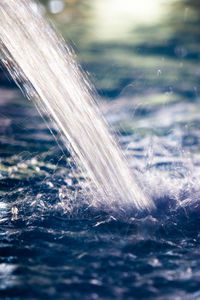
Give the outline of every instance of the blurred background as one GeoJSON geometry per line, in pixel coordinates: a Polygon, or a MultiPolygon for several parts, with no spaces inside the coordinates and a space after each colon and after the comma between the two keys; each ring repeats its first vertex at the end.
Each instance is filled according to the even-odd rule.
{"type": "MultiPolygon", "coordinates": [[[[153,135],[165,135],[173,131],[177,137],[177,130],[181,132],[179,135],[181,144],[197,151],[200,140],[197,130],[200,126],[199,116],[200,112],[199,100],[200,94],[200,2],[196,0],[122,0],[37,0],[33,5],[36,10],[40,10],[44,16],[49,19],[63,36],[67,43],[72,46],[77,56],[77,60],[95,86],[100,96],[99,102],[104,102],[101,108],[108,121],[116,131],[123,135],[130,135],[138,133],[146,136],[153,135]]],[[[4,92],[7,96],[10,88],[15,87],[5,71],[0,70],[0,88],[9,88],[4,92]]],[[[27,101],[23,99],[23,108],[27,105],[27,101]]]]}
{"type": "Polygon", "coordinates": [[[143,0],[137,1],[131,0],[41,0],[36,2],[45,16],[49,17],[64,37],[74,48],[81,66],[86,70],[101,96],[105,98],[113,98],[139,95],[142,99],[145,94],[145,101],[175,101],[187,99],[193,100],[199,95],[200,83],[200,67],[199,63],[200,53],[200,4],[198,0],[143,0]]]}
{"type": "Polygon", "coordinates": [[[142,0],[138,1],[134,0],[41,0],[39,3],[44,14],[51,18],[60,32],[61,31],[64,37],[73,47],[83,68],[87,71],[101,96],[108,98],[114,98],[119,96],[148,95],[148,101],[165,101],[183,99],[194,99],[199,95],[200,81],[200,67],[199,63],[200,53],[200,4],[198,0],[142,0]],[[154,96],[162,93],[161,97],[154,96]]]}

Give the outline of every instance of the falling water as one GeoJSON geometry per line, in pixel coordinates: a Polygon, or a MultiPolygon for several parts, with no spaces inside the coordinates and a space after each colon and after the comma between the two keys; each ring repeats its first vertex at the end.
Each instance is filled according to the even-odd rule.
{"type": "Polygon", "coordinates": [[[0,36],[3,55],[3,62],[15,80],[25,92],[28,98],[34,99],[36,105],[42,114],[47,115],[55,122],[59,131],[68,142],[70,146],[72,156],[75,161],[80,167],[86,173],[91,186],[95,194],[93,205],[97,205],[99,201],[106,201],[110,206],[119,205],[123,203],[138,209],[147,209],[152,206],[151,202],[147,200],[143,193],[133,179],[125,159],[120,152],[116,144],[108,131],[107,125],[104,122],[95,102],[94,93],[90,85],[83,75],[75,61],[73,52],[64,42],[61,37],[57,36],[54,30],[44,19],[40,13],[34,9],[34,3],[28,0],[3,0],[0,4],[0,19],[1,29],[0,36]]]}

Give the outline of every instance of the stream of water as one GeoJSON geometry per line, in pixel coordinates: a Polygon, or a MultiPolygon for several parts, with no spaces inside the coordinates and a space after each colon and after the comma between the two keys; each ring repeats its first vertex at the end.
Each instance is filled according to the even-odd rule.
{"type": "Polygon", "coordinates": [[[106,125],[101,116],[94,99],[95,96],[91,86],[82,74],[75,61],[74,54],[55,33],[39,13],[33,9],[34,5],[31,1],[27,1],[21,0],[17,2],[11,1],[2,1],[1,6],[1,40],[3,47],[4,63],[7,68],[15,79],[22,87],[28,97],[33,98],[40,112],[46,113],[51,119],[55,121],[59,132],[66,138],[69,143],[69,147],[74,159],[82,170],[86,171],[87,176],[92,183],[88,185],[92,193],[90,193],[91,203],[94,207],[101,205],[118,210],[120,206],[126,205],[140,210],[149,208],[153,205],[151,199],[147,200],[142,191],[133,179],[126,162],[113,139],[109,133],[106,125]],[[89,185],[93,184],[93,191],[89,185]],[[95,194],[95,187],[98,192],[95,194]]]}

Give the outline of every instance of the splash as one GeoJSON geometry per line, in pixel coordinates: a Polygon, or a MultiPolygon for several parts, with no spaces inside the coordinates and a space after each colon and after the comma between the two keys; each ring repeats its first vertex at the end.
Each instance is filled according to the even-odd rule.
{"type": "Polygon", "coordinates": [[[96,206],[100,203],[108,204],[111,207],[119,207],[122,203],[139,210],[152,208],[153,204],[145,196],[132,176],[126,161],[114,140],[109,133],[107,126],[100,113],[94,99],[95,93],[78,66],[75,60],[75,56],[73,52],[55,32],[51,25],[47,23],[39,12],[34,9],[34,3],[28,0],[10,0],[8,1],[1,1],[0,8],[0,15],[1,31],[0,36],[3,52],[3,62],[14,79],[25,93],[28,98],[33,99],[41,114],[46,115],[56,123],[58,130],[64,139],[68,141],[72,156],[76,163],[87,176],[88,181],[90,184],[90,189],[94,195],[92,205],[96,206]]]}

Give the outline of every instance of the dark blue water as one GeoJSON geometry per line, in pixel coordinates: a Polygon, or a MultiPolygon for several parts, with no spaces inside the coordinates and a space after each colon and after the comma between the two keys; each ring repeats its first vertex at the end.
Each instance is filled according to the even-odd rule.
{"type": "MultiPolygon", "coordinates": [[[[125,149],[129,145],[129,155],[135,156],[138,173],[144,178],[143,183],[157,204],[157,209],[149,215],[138,215],[134,212],[125,211],[108,215],[103,211],[96,211],[84,206],[84,196],[79,183],[81,175],[75,172],[76,176],[71,172],[70,157],[67,152],[63,155],[34,107],[15,90],[3,89],[1,93],[1,171],[0,186],[1,190],[0,213],[0,290],[2,299],[66,299],[183,299],[199,299],[199,269],[200,260],[199,243],[200,208],[198,198],[200,185],[193,178],[199,168],[199,160],[193,163],[194,174],[189,165],[184,165],[176,147],[169,146],[175,135],[163,135],[153,144],[164,148],[162,138],[168,143],[168,152],[173,158],[173,164],[167,154],[153,152],[154,165],[147,157],[145,147],[151,148],[145,138],[138,134],[133,135],[125,134],[120,137],[121,145],[125,149]],[[142,161],[145,166],[146,171],[142,170],[142,161]]],[[[197,149],[199,144],[194,137],[184,134],[182,140],[185,144],[192,143],[191,148],[197,149]]]]}
{"type": "MultiPolygon", "coordinates": [[[[76,168],[67,150],[62,152],[31,102],[24,98],[8,78],[4,70],[0,72],[0,251],[0,299],[163,299],[200,299],[200,200],[200,123],[199,118],[200,112],[199,17],[199,4],[195,1],[176,1],[165,7],[169,14],[157,25],[139,26],[133,30],[133,37],[122,41],[110,40],[98,42],[91,40],[91,24],[82,26],[81,12],[89,8],[91,1],[86,1],[89,6],[73,7],[67,4],[65,8],[66,19],[72,13],[74,22],[70,22],[69,32],[80,50],[80,59],[93,76],[99,91],[106,98],[111,97],[112,101],[103,101],[100,105],[103,113],[115,132],[115,136],[128,159],[130,166],[137,177],[142,189],[155,201],[156,209],[148,214],[131,211],[128,207],[108,213],[109,209],[103,206],[99,211],[87,206],[87,196],[81,188],[82,176],[76,168]],[[135,32],[140,34],[140,41],[135,41],[135,32]]],[[[64,35],[67,31],[64,17],[56,14],[55,19],[61,25],[64,35]]],[[[60,136],[54,132],[61,144],[60,136]]]]}

